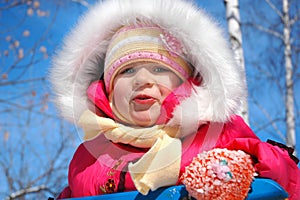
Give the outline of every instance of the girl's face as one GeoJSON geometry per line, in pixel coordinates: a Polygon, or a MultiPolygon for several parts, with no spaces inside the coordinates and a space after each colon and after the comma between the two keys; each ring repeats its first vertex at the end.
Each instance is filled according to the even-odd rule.
{"type": "Polygon", "coordinates": [[[113,95],[111,98],[113,110],[115,114],[128,123],[141,126],[150,126],[154,125],[160,115],[161,104],[166,97],[176,88],[182,83],[182,80],[173,72],[168,68],[162,65],[154,63],[140,63],[131,64],[121,69],[115,77],[113,84],[113,95]]]}

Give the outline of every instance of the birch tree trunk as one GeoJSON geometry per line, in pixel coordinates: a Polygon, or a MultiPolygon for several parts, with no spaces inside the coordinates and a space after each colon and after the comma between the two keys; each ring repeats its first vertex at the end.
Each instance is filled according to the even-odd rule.
{"type": "MultiPolygon", "coordinates": [[[[246,91],[244,92],[247,92],[247,85],[245,71],[244,57],[243,53],[242,42],[242,36],[240,18],[239,8],[239,4],[238,0],[224,0],[224,2],[226,9],[226,17],[228,26],[228,30],[230,38],[231,47],[234,53],[235,59],[236,60],[238,65],[242,70],[244,73],[244,79],[246,87],[246,91]]],[[[249,124],[248,107],[248,103],[246,98],[242,103],[241,115],[247,124],[249,124]]]]}
{"type": "Polygon", "coordinates": [[[285,98],[286,116],[286,144],[294,148],[296,143],[295,140],[295,128],[294,107],[294,101],[293,80],[292,76],[293,74],[292,54],[291,51],[291,23],[289,15],[289,4],[288,0],[282,0],[283,10],[283,22],[284,26],[283,35],[284,49],[285,69],[286,73],[285,76],[286,94],[285,98]]]}

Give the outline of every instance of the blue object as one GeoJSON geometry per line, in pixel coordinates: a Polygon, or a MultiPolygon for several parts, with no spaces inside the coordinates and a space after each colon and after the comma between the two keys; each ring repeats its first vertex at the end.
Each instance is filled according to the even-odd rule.
{"type": "MultiPolygon", "coordinates": [[[[188,192],[182,184],[178,186],[174,186],[163,188],[158,189],[155,191],[151,192],[146,196],[142,195],[137,191],[126,192],[94,196],[78,198],[72,198],[72,200],[155,200],[177,200],[188,199],[188,192]]],[[[282,200],[288,197],[287,193],[279,184],[272,180],[268,179],[260,178],[256,178],[251,185],[251,189],[246,200],[282,200]]]]}
{"type": "Polygon", "coordinates": [[[288,193],[276,182],[270,179],[260,178],[256,178],[252,183],[250,192],[248,194],[247,200],[282,200],[288,198],[288,193]]]}

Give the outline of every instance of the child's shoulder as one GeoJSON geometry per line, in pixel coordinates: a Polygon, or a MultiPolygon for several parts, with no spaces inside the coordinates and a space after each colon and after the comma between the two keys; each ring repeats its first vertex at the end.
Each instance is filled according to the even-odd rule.
{"type": "Polygon", "coordinates": [[[249,141],[249,139],[254,142],[259,142],[260,140],[255,134],[252,130],[245,122],[242,117],[241,117],[237,115],[233,115],[228,122],[224,123],[222,132],[219,137],[217,144],[217,146],[223,146],[235,140],[247,142],[245,141],[249,141]]]}
{"type": "Polygon", "coordinates": [[[237,115],[232,115],[227,123],[225,123],[224,128],[224,134],[229,134],[233,137],[253,137],[258,139],[258,138],[253,131],[249,126],[244,120],[241,116],[237,115]]]}

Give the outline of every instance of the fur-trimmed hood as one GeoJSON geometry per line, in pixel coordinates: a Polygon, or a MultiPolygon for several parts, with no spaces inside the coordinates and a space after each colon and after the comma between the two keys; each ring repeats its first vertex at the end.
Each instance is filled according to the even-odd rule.
{"type": "Polygon", "coordinates": [[[188,126],[193,124],[196,121],[205,121],[226,122],[232,114],[236,113],[240,106],[240,102],[244,100],[246,93],[244,76],[242,70],[238,68],[232,54],[227,42],[221,30],[211,18],[194,4],[189,1],[177,0],[108,0],[103,2],[100,2],[90,9],[81,19],[77,25],[69,35],[65,38],[63,47],[56,55],[53,59],[53,65],[50,72],[50,80],[52,84],[55,95],[55,101],[63,117],[71,121],[77,121],[82,112],[88,108],[87,101],[86,91],[91,82],[99,79],[102,75],[106,50],[110,39],[115,31],[122,26],[135,23],[137,19],[150,19],[152,23],[156,24],[162,28],[167,30],[179,39],[188,53],[187,59],[203,77],[203,84],[200,86],[193,85],[193,91],[190,97],[182,102],[180,107],[174,111],[174,115],[178,114],[183,122],[188,126]]]}

